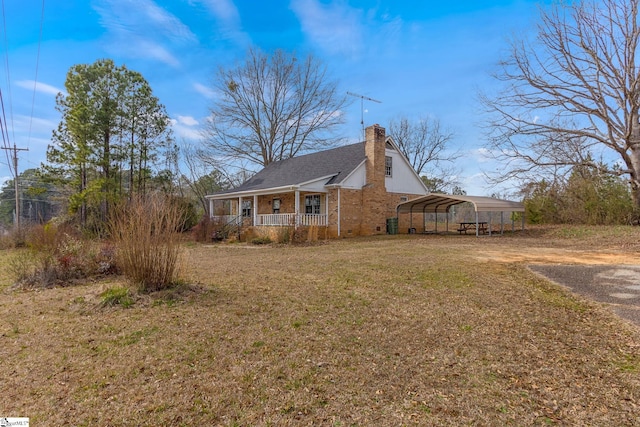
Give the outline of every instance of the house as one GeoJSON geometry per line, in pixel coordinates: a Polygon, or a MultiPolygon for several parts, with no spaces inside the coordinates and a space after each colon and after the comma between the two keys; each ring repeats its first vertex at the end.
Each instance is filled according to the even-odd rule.
{"type": "Polygon", "coordinates": [[[427,194],[425,185],[390,137],[386,137],[384,128],[376,124],[365,129],[366,141],[271,163],[237,188],[206,196],[209,201],[212,219],[242,225],[242,229],[250,228],[264,232],[279,227],[316,227],[327,238],[382,234],[387,232],[387,220],[392,218],[396,221],[396,208],[399,203],[427,194]]]}

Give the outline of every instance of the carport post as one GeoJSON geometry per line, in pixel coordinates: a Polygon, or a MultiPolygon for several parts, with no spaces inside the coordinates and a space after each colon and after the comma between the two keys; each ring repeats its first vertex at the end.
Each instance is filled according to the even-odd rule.
{"type": "Polygon", "coordinates": [[[476,209],[475,213],[476,231],[476,237],[479,237],[479,222],[478,213],[476,209]]]}
{"type": "MultiPolygon", "coordinates": [[[[410,227],[409,227],[411,230],[412,226],[413,208],[413,204],[410,209],[409,216],[410,214],[410,227]]],[[[399,212],[398,213],[397,211],[396,216],[398,219],[398,223],[399,221],[399,212]]]]}
{"type": "Polygon", "coordinates": [[[449,213],[450,205],[446,210],[446,231],[448,234],[449,228],[449,213]]]}
{"type": "Polygon", "coordinates": [[[436,207],[435,216],[435,233],[438,234],[438,218],[437,209],[436,207]]]}
{"type": "Polygon", "coordinates": [[[492,234],[492,212],[489,212],[489,222],[488,224],[489,236],[493,235],[492,234]]]}

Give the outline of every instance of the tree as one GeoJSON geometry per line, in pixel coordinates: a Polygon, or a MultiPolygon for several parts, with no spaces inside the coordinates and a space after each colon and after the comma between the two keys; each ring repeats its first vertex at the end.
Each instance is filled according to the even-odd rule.
{"type": "Polygon", "coordinates": [[[426,117],[413,121],[406,117],[400,117],[390,121],[388,128],[388,133],[416,172],[427,186],[430,192],[439,192],[446,193],[448,188],[453,188],[457,183],[451,181],[451,177],[457,174],[452,165],[454,160],[460,156],[459,151],[452,151],[448,149],[454,135],[450,130],[443,129],[438,119],[426,117]]]}
{"type": "Polygon", "coordinates": [[[73,187],[69,205],[73,212],[78,212],[82,225],[86,226],[89,213],[95,217],[95,225],[108,220],[109,206],[124,194],[144,194],[146,179],[150,173],[148,163],[162,150],[170,146],[171,139],[168,116],[157,98],[153,96],[150,86],[141,75],[122,66],[117,68],[112,60],[100,60],[90,65],[82,64],[73,66],[68,73],[65,83],[66,94],[57,94],[56,107],[63,117],[57,129],[53,133],[52,142],[47,151],[48,165],[43,165],[50,178],[73,187]],[[128,171],[122,164],[128,163],[128,171]],[[126,189],[123,182],[129,182],[126,189]]]}
{"type": "Polygon", "coordinates": [[[346,97],[338,94],[337,83],[329,78],[326,67],[312,55],[300,60],[295,54],[277,50],[271,56],[256,49],[250,49],[244,62],[233,68],[219,68],[214,85],[220,97],[210,108],[211,114],[204,131],[205,145],[202,151],[229,162],[246,161],[257,166],[265,166],[272,162],[292,157],[296,155],[330,145],[335,141],[331,133],[342,121],[341,109],[346,103],[346,97]]]}
{"type": "Polygon", "coordinates": [[[555,175],[568,173],[577,166],[628,177],[631,187],[631,197],[636,208],[640,207],[640,79],[637,55],[639,47],[640,29],[638,25],[638,0],[586,0],[573,2],[557,2],[549,9],[541,10],[541,19],[535,41],[514,40],[511,44],[509,58],[501,63],[501,70],[496,77],[505,84],[505,90],[493,99],[482,95],[481,100],[492,117],[489,123],[489,151],[506,163],[505,170],[494,178],[501,180],[516,178],[525,180],[547,172],[555,175]],[[624,166],[617,169],[610,167],[601,169],[602,162],[593,160],[601,156],[607,158],[612,157],[624,166]]]}
{"type": "MultiPolygon", "coordinates": [[[[27,169],[19,174],[20,213],[21,221],[42,222],[49,220],[55,213],[57,207],[54,200],[55,188],[42,180],[38,170],[34,169],[27,169]]],[[[7,226],[14,223],[15,207],[15,189],[13,180],[8,180],[0,189],[0,225],[7,226]]]]}
{"type": "Polygon", "coordinates": [[[189,196],[194,199],[199,203],[201,213],[208,213],[209,209],[209,204],[205,196],[231,187],[229,181],[222,172],[213,165],[209,164],[206,158],[199,156],[197,150],[193,145],[183,142],[181,150],[185,173],[181,175],[181,183],[184,183],[189,190],[189,196]]]}
{"type": "Polygon", "coordinates": [[[630,213],[632,209],[632,201],[629,195],[629,187],[621,178],[609,173],[601,173],[600,170],[606,170],[606,166],[602,164],[599,170],[590,167],[578,166],[573,167],[567,179],[550,182],[544,179],[526,183],[522,188],[521,193],[524,197],[526,216],[529,222],[536,224],[545,223],[568,223],[597,225],[626,224],[632,223],[635,219],[630,213]]]}

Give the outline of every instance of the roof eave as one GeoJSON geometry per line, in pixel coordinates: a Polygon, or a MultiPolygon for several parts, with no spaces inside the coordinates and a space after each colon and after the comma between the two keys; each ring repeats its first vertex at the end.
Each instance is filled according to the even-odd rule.
{"type": "Polygon", "coordinates": [[[235,192],[231,192],[218,194],[206,195],[205,198],[211,200],[219,200],[234,199],[238,197],[271,194],[284,193],[297,190],[299,187],[299,185],[286,185],[288,186],[275,187],[263,189],[252,190],[248,190],[235,192]]]}

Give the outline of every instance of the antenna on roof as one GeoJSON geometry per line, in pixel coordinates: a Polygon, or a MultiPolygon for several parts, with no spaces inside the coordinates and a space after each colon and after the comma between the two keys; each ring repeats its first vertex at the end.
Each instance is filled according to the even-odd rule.
{"type": "Polygon", "coordinates": [[[347,91],[347,94],[354,97],[359,98],[360,98],[361,104],[361,121],[363,140],[367,137],[365,135],[364,114],[364,100],[373,101],[371,102],[381,103],[381,101],[362,95],[355,93],[347,91]]]}

